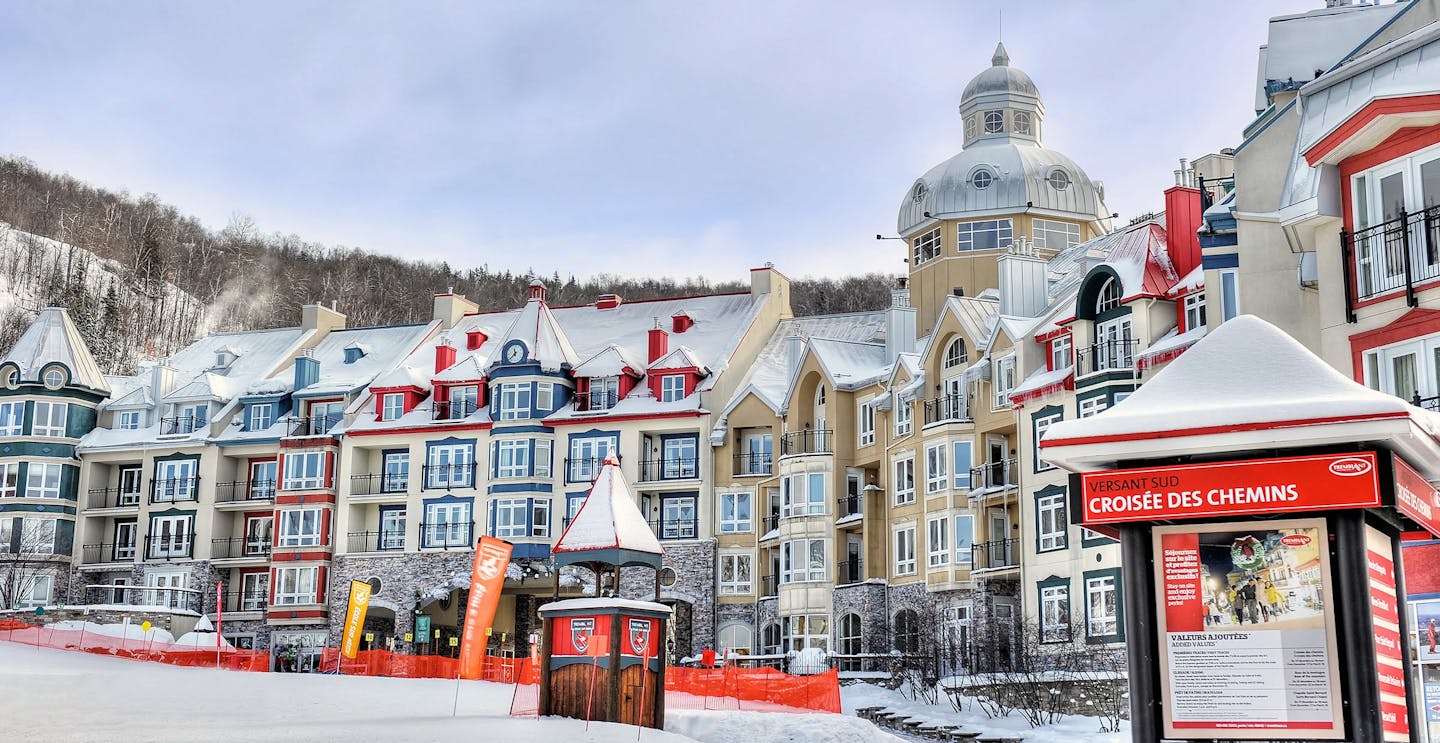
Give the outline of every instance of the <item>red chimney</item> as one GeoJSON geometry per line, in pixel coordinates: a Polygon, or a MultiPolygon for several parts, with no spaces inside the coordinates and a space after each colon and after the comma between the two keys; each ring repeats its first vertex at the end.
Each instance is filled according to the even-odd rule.
{"type": "Polygon", "coordinates": [[[1201,263],[1201,254],[1197,231],[1202,225],[1201,192],[1195,188],[1183,186],[1175,186],[1165,190],[1165,223],[1167,238],[1167,251],[1178,278],[1183,278],[1201,263]]]}
{"type": "Polygon", "coordinates": [[[482,331],[477,330],[467,332],[467,350],[473,350],[478,349],[484,344],[487,339],[486,334],[482,331]]]}
{"type": "Polygon", "coordinates": [[[443,342],[435,347],[435,373],[438,373],[450,367],[455,363],[456,355],[456,349],[448,344],[448,342],[443,342]]]}
{"type": "Polygon", "coordinates": [[[599,295],[596,302],[596,308],[602,310],[609,309],[613,309],[619,306],[623,300],[619,295],[611,293],[599,295]]]}
{"type": "Polygon", "coordinates": [[[683,333],[693,326],[694,322],[693,318],[685,311],[676,312],[672,317],[672,331],[678,334],[683,333]]]}
{"type": "Polygon", "coordinates": [[[529,300],[537,300],[544,303],[546,299],[546,287],[542,282],[537,279],[531,282],[529,286],[529,300]]]}
{"type": "Polygon", "coordinates": [[[668,353],[668,334],[664,329],[660,327],[657,319],[656,326],[648,331],[648,358],[647,363],[654,363],[668,353]]]}

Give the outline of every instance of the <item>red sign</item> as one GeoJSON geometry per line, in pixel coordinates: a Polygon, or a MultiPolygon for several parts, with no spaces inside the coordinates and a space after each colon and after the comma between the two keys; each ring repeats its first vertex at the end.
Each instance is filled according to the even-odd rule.
{"type": "Polygon", "coordinates": [[[1369,452],[1352,454],[1319,455],[1083,473],[1081,493],[1083,524],[1097,524],[1323,510],[1380,506],[1380,495],[1376,456],[1369,452]]]}
{"type": "Polygon", "coordinates": [[[557,617],[552,626],[552,656],[592,656],[599,647],[601,655],[609,655],[609,640],[611,621],[611,615],[557,617]]]}
{"type": "MultiPolygon", "coordinates": [[[[1385,741],[1409,741],[1406,687],[1407,665],[1405,643],[1399,631],[1399,620],[1393,544],[1389,537],[1372,527],[1366,527],[1367,564],[1378,687],[1381,694],[1381,723],[1385,741]]],[[[1396,459],[1397,497],[1399,489],[1400,473],[1398,467],[1404,463],[1396,459]]]]}
{"type": "Polygon", "coordinates": [[[1201,632],[1205,630],[1206,612],[1203,603],[1201,561],[1199,551],[1199,535],[1194,533],[1168,533],[1161,536],[1161,552],[1165,615],[1167,632],[1201,632]]]}
{"type": "Polygon", "coordinates": [[[1396,506],[1401,513],[1407,516],[1433,535],[1440,539],[1440,492],[1415,470],[1400,458],[1393,456],[1396,499],[1396,506]]]}

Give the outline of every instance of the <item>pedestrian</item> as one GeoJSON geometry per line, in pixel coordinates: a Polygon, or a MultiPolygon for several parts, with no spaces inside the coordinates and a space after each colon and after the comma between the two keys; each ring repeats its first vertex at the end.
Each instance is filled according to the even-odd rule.
{"type": "Polygon", "coordinates": [[[1237,597],[1237,592],[1236,588],[1232,586],[1228,592],[1228,599],[1231,613],[1236,624],[1242,624],[1243,620],[1241,612],[1241,604],[1237,597]]]}
{"type": "Polygon", "coordinates": [[[1240,623],[1244,623],[1243,618],[1248,618],[1252,625],[1259,623],[1259,610],[1257,594],[1257,581],[1251,578],[1237,590],[1237,599],[1240,604],[1242,619],[1240,623]]]}
{"type": "Polygon", "coordinates": [[[1436,621],[1433,617],[1429,619],[1427,630],[1427,638],[1429,646],[1429,651],[1432,655],[1436,652],[1437,640],[1437,630],[1436,621]]]}
{"type": "Polygon", "coordinates": [[[1264,594],[1266,602],[1269,604],[1272,615],[1276,615],[1284,613],[1284,599],[1279,590],[1275,588],[1272,581],[1267,580],[1264,587],[1264,594]]]}

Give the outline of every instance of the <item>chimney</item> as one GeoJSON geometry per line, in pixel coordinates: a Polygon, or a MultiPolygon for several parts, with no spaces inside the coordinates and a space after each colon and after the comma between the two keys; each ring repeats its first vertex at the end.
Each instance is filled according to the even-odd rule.
{"type": "Polygon", "coordinates": [[[787,377],[793,377],[800,365],[804,350],[805,340],[800,336],[788,336],[784,338],[784,346],[787,377]]]}
{"type": "Polygon", "coordinates": [[[694,321],[687,311],[682,310],[676,313],[672,316],[672,331],[677,334],[685,332],[694,325],[694,321]]]}
{"type": "Polygon", "coordinates": [[[435,348],[435,363],[434,370],[437,374],[453,365],[456,359],[456,349],[450,345],[448,338],[442,337],[440,341],[435,348]]]}
{"type": "Polygon", "coordinates": [[[656,318],[654,327],[648,331],[648,357],[647,362],[652,364],[668,353],[668,333],[660,326],[659,319],[656,318]]]}
{"type": "Polygon", "coordinates": [[[450,292],[434,295],[432,318],[436,321],[440,321],[442,330],[453,328],[465,315],[478,312],[478,305],[462,295],[453,293],[453,288],[450,292]]]}
{"type": "Polygon", "coordinates": [[[529,285],[529,292],[528,299],[532,301],[538,301],[542,303],[546,302],[546,288],[542,281],[535,279],[529,285]]]}
{"type": "Polygon", "coordinates": [[[1167,251],[1178,278],[1183,278],[1201,263],[1201,254],[1197,231],[1202,225],[1201,192],[1196,188],[1184,186],[1174,186],[1164,192],[1165,206],[1165,220],[1167,251]]]}
{"type": "Polygon", "coordinates": [[[621,305],[624,300],[617,294],[610,293],[599,295],[596,302],[596,309],[603,310],[614,309],[621,305]]]}
{"type": "Polygon", "coordinates": [[[307,330],[320,330],[327,331],[343,329],[346,327],[346,316],[329,307],[317,303],[304,305],[302,309],[302,327],[307,330]]]}
{"type": "Polygon", "coordinates": [[[297,392],[317,382],[319,377],[320,362],[314,358],[311,350],[307,349],[303,354],[295,359],[293,391],[297,392]]]}
{"type": "Polygon", "coordinates": [[[174,389],[176,369],[161,361],[154,364],[150,371],[151,375],[150,385],[152,396],[156,402],[174,389]]]}
{"type": "Polygon", "coordinates": [[[1000,296],[999,307],[1000,315],[1031,318],[1038,317],[1045,309],[1047,302],[1047,261],[1040,256],[1032,243],[1020,238],[998,260],[998,271],[1000,296]]]}
{"type": "Polygon", "coordinates": [[[774,268],[772,262],[766,262],[762,268],[753,268],[750,273],[752,298],[758,298],[765,295],[771,295],[779,304],[782,319],[793,317],[791,305],[790,279],[774,268]]]}
{"type": "Polygon", "coordinates": [[[895,288],[891,290],[891,303],[887,311],[885,343],[887,363],[893,363],[901,353],[913,353],[916,347],[915,338],[916,311],[910,304],[910,294],[906,284],[906,279],[900,278],[895,288]]]}

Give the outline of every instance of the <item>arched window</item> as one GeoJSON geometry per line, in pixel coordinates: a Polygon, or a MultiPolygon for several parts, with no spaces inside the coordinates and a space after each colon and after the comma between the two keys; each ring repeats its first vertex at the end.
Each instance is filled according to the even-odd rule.
{"type": "Polygon", "coordinates": [[[781,628],[778,622],[771,621],[765,625],[762,631],[762,654],[771,655],[779,654],[781,647],[781,628]]]}
{"type": "Polygon", "coordinates": [[[1121,303],[1121,288],[1118,281],[1114,277],[1110,277],[1102,287],[1098,295],[1096,306],[1096,315],[1118,308],[1121,303]]]}
{"type": "Polygon", "coordinates": [[[855,655],[862,652],[862,640],[861,619],[858,614],[853,612],[843,615],[839,627],[840,635],[838,639],[839,653],[847,655],[855,655]]]}
{"type": "Polygon", "coordinates": [[[986,133],[999,133],[1003,131],[1003,111],[986,111],[984,114],[984,129],[986,133]]]}
{"type": "Polygon", "coordinates": [[[718,643],[722,651],[731,651],[744,655],[749,655],[752,651],[753,633],[750,627],[742,623],[729,623],[721,627],[718,638],[718,643]]]}
{"type": "Polygon", "coordinates": [[[963,337],[957,337],[947,346],[943,358],[943,364],[944,368],[949,369],[965,364],[968,360],[967,348],[963,337]]]}
{"type": "Polygon", "coordinates": [[[1013,114],[1014,128],[1015,133],[1027,136],[1031,135],[1031,118],[1029,112],[1018,111],[1013,114]]]}
{"type": "Polygon", "coordinates": [[[920,620],[917,612],[912,609],[903,609],[896,614],[894,623],[893,634],[894,649],[904,654],[915,654],[919,652],[920,644],[920,620]]]}
{"type": "Polygon", "coordinates": [[[826,389],[824,384],[822,383],[817,388],[815,395],[815,407],[818,409],[823,408],[826,403],[826,389]]]}

